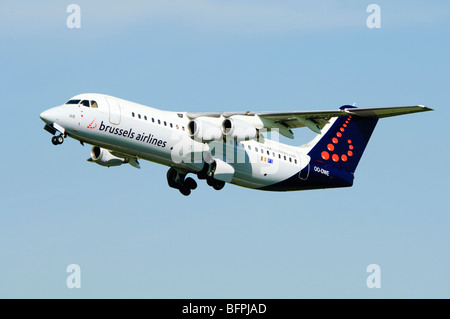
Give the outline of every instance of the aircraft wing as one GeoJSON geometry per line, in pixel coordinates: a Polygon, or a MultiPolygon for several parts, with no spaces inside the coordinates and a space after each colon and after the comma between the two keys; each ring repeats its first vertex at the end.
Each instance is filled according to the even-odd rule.
{"type": "Polygon", "coordinates": [[[277,128],[281,134],[292,139],[293,135],[291,129],[303,127],[307,127],[317,133],[327,124],[330,119],[334,117],[354,115],[364,117],[374,117],[381,118],[419,112],[428,111],[433,109],[420,105],[416,106],[408,106],[377,108],[347,108],[343,107],[337,110],[329,111],[305,111],[283,112],[242,112],[196,113],[187,113],[187,116],[192,119],[199,117],[229,117],[238,115],[243,116],[249,116],[258,117],[263,124],[263,127],[268,129],[277,128]]]}

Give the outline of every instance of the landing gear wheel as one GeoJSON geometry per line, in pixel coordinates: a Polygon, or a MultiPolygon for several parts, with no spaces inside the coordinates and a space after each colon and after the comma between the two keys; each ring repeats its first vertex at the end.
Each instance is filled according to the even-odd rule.
{"type": "Polygon", "coordinates": [[[208,185],[212,187],[214,184],[214,180],[213,178],[208,176],[208,178],[206,180],[208,185]]]}
{"type": "Polygon", "coordinates": [[[179,190],[181,194],[184,194],[182,195],[186,196],[190,195],[191,191],[192,190],[183,185],[179,190]]]}
{"type": "Polygon", "coordinates": [[[212,187],[216,190],[220,190],[225,186],[225,182],[221,181],[222,180],[217,180],[212,177],[208,177],[207,180],[207,184],[212,187]]]}
{"type": "Polygon", "coordinates": [[[216,180],[213,186],[214,189],[216,190],[220,190],[225,186],[225,182],[217,180],[216,180]]]}
{"type": "Polygon", "coordinates": [[[197,184],[195,180],[189,177],[187,179],[186,177],[183,187],[186,187],[192,190],[195,190],[197,188],[197,184]]]}
{"type": "Polygon", "coordinates": [[[175,188],[179,188],[175,180],[177,176],[177,171],[175,169],[171,168],[170,168],[167,173],[167,180],[170,187],[175,188]]]}
{"type": "Polygon", "coordinates": [[[58,145],[63,143],[64,139],[62,135],[58,135],[60,136],[53,136],[51,140],[53,145],[58,145]]]}
{"type": "Polygon", "coordinates": [[[197,177],[200,179],[206,179],[208,178],[208,174],[207,174],[209,170],[210,165],[206,163],[205,164],[201,171],[197,173],[197,177]]]}

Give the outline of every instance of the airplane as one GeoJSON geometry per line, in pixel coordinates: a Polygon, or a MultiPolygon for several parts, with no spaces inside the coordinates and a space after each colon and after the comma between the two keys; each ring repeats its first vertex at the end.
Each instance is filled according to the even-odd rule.
{"type": "Polygon", "coordinates": [[[107,167],[129,164],[140,169],[139,159],[146,160],[168,166],[167,179],[168,185],[187,197],[197,186],[197,182],[187,174],[193,174],[216,190],[220,190],[227,183],[253,189],[269,191],[289,191],[346,187],[353,186],[354,173],[378,120],[387,117],[433,110],[422,105],[378,108],[357,108],[352,105],[345,105],[336,110],[326,111],[262,112],[219,112],[203,113],[166,111],[146,106],[104,94],[86,93],[74,96],[62,105],[48,109],[39,115],[45,123],[44,129],[54,136],[50,139],[54,145],[62,144],[65,138],[70,137],[80,142],[93,145],[88,161],[107,167]],[[307,127],[317,134],[310,142],[298,147],[279,142],[273,136],[283,136],[294,139],[293,129],[307,127]]]}

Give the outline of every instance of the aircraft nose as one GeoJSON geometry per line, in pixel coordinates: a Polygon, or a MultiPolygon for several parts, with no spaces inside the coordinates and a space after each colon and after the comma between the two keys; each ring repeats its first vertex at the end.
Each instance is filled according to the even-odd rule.
{"type": "Polygon", "coordinates": [[[55,123],[57,119],[57,115],[56,108],[52,108],[45,111],[40,114],[40,118],[46,123],[49,124],[55,123]]]}

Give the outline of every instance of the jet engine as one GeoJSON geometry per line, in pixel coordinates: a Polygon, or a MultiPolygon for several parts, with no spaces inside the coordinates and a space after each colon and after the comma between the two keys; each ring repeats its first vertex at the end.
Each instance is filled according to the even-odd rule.
{"type": "Polygon", "coordinates": [[[105,149],[101,148],[97,146],[94,146],[91,151],[91,156],[92,157],[87,160],[93,162],[102,166],[108,166],[106,167],[115,166],[119,166],[130,161],[129,160],[128,158],[123,158],[115,156],[109,151],[105,149]]]}
{"type": "Polygon", "coordinates": [[[232,118],[226,118],[222,123],[222,131],[224,135],[230,138],[236,138],[237,141],[248,140],[255,138],[257,135],[257,130],[253,125],[241,120],[236,119],[232,118]]]}
{"type": "Polygon", "coordinates": [[[222,135],[222,131],[220,127],[220,122],[215,123],[214,119],[203,119],[200,117],[190,121],[187,126],[189,134],[191,138],[197,141],[204,142],[208,142],[221,139],[222,135]]]}

